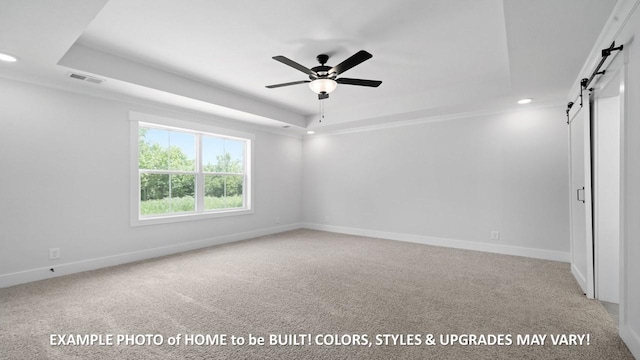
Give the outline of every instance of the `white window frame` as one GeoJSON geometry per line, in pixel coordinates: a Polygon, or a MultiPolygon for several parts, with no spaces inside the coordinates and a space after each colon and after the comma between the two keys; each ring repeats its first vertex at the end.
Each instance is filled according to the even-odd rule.
{"type": "MultiPolygon", "coordinates": [[[[151,225],[219,218],[223,217],[253,214],[253,192],[252,171],[254,134],[220,128],[201,123],[180,120],[149,114],[134,112],[129,112],[130,128],[130,226],[151,225]],[[140,185],[139,154],[138,142],[139,138],[139,130],[140,126],[171,130],[198,135],[211,136],[245,141],[245,182],[243,188],[244,204],[242,208],[219,209],[213,210],[204,210],[204,178],[205,174],[200,163],[201,153],[197,152],[197,169],[193,172],[196,177],[196,211],[192,212],[163,214],[148,216],[140,216],[140,185]]],[[[197,146],[197,151],[201,147],[197,146]]]]}

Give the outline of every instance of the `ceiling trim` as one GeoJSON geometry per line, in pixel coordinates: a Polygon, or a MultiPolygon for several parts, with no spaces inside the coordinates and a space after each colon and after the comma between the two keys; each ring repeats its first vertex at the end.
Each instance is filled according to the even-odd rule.
{"type": "Polygon", "coordinates": [[[506,114],[526,111],[530,111],[558,107],[561,111],[558,112],[559,121],[564,122],[565,118],[564,111],[564,105],[563,100],[557,100],[533,105],[527,105],[525,109],[522,106],[505,109],[501,109],[479,110],[426,117],[419,119],[414,119],[374,125],[367,125],[359,127],[351,127],[347,129],[336,130],[313,134],[313,136],[329,136],[383,130],[393,128],[419,125],[427,123],[445,121],[456,120],[506,114]]]}

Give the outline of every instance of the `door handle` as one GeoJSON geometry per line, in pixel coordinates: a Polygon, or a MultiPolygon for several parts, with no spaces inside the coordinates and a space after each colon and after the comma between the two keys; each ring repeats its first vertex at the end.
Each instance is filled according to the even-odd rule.
{"type": "Polygon", "coordinates": [[[577,189],[577,201],[583,201],[581,202],[585,203],[584,194],[585,187],[580,188],[582,189],[577,189]],[[580,195],[580,194],[581,190],[583,194],[583,198],[581,200],[580,195]]]}

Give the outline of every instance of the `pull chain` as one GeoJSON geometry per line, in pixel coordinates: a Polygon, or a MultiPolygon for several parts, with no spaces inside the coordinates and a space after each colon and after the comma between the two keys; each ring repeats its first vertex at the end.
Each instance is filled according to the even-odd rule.
{"type": "Polygon", "coordinates": [[[319,109],[320,117],[319,122],[322,122],[322,118],[323,120],[325,116],[324,106],[324,102],[321,100],[319,100],[319,109]]]}

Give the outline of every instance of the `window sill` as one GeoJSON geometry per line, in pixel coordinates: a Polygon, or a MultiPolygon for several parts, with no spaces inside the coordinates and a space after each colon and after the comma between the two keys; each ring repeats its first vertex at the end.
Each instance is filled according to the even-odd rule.
{"type": "Polygon", "coordinates": [[[214,212],[194,213],[175,214],[160,216],[152,216],[140,218],[137,216],[131,219],[131,227],[172,223],[180,222],[195,221],[219,218],[234,216],[249,215],[255,212],[251,209],[232,209],[234,210],[218,211],[214,212]]]}

